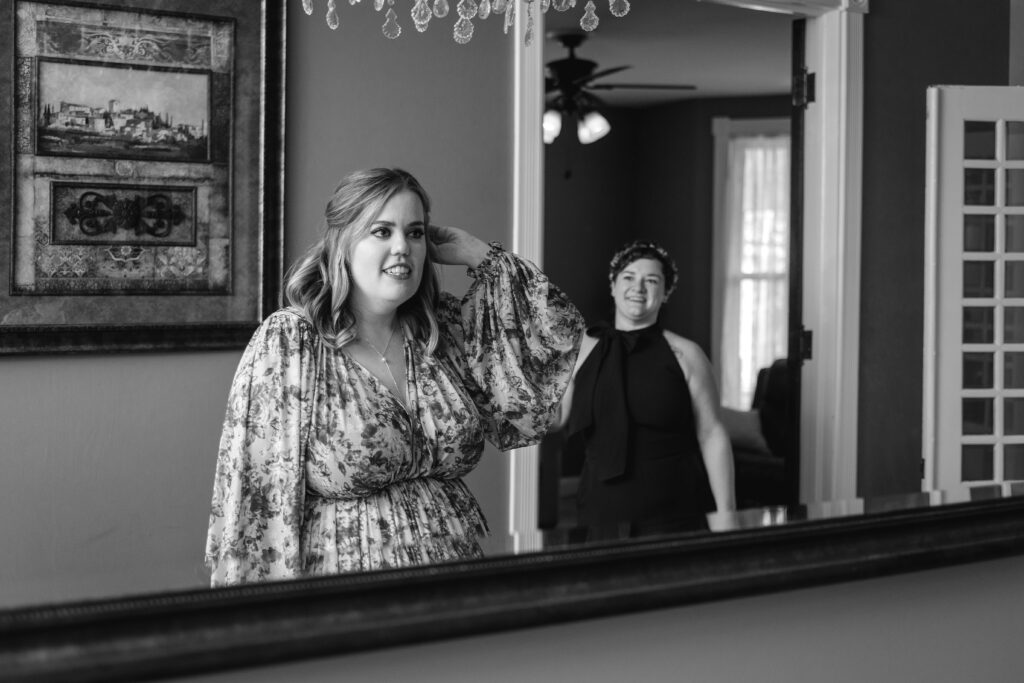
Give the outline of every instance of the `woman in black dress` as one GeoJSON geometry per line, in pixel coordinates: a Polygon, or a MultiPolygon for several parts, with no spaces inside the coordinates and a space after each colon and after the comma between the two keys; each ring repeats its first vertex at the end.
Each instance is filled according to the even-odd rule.
{"type": "Polygon", "coordinates": [[[734,510],[733,460],[729,438],[720,420],[718,391],[709,361],[697,344],[659,326],[658,313],[676,285],[676,267],[666,251],[653,242],[632,242],[621,249],[611,260],[609,275],[615,310],[613,325],[601,324],[587,330],[574,371],[574,380],[563,398],[562,419],[567,431],[567,450],[582,449],[583,463],[577,501],[580,525],[590,528],[592,538],[604,532],[621,533],[620,525],[628,522],[630,535],[708,528],[707,512],[734,510]]]}

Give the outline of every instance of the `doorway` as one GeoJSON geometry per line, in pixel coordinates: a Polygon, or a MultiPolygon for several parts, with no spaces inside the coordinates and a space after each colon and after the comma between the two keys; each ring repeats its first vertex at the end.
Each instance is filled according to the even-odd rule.
{"type": "MultiPolygon", "coordinates": [[[[606,78],[607,82],[622,81],[631,70],[643,81],[695,82],[694,92],[643,99],[632,89],[622,100],[608,93],[603,112],[611,126],[610,134],[591,144],[581,145],[572,126],[563,126],[562,134],[544,148],[544,268],[553,281],[565,290],[591,324],[607,319],[611,312],[607,286],[607,260],[622,244],[633,239],[655,239],[672,253],[680,270],[679,287],[662,312],[662,325],[700,344],[717,368],[724,364],[716,339],[714,202],[714,119],[724,117],[737,121],[781,117],[788,121],[792,113],[791,78],[794,18],[699,3],[676,3],[677,9],[690,5],[703,13],[704,28],[689,15],[685,30],[660,21],[658,39],[670,40],[671,30],[708,39],[712,31],[720,31],[717,41],[724,45],[738,41],[753,21],[762,39],[771,34],[785,45],[780,57],[757,87],[740,93],[701,79],[703,69],[657,69],[644,75],[640,66],[606,78]]],[[[542,447],[541,474],[542,526],[551,524],[553,514],[564,519],[572,477],[581,463],[556,460],[557,436],[542,447]],[[545,506],[559,489],[561,504],[545,506]]],[[[644,52],[630,53],[627,37],[603,29],[615,22],[610,18],[578,50],[579,55],[598,62],[598,70],[623,64],[645,64],[644,52]]],[[[788,466],[761,460],[753,476],[774,481],[770,494],[747,497],[747,505],[781,503],[788,495],[795,499],[798,484],[797,437],[784,445],[795,460],[788,466]]],[[[544,62],[561,57],[559,41],[550,39],[544,43],[544,62]]],[[[787,421],[800,412],[789,406],[777,410],[773,419],[787,421]]],[[[762,71],[773,59],[753,57],[749,48],[742,53],[762,71]]],[[[789,382],[786,350],[779,357],[789,382]]],[[[788,422],[779,432],[795,428],[788,422]]],[[[799,299],[799,282],[792,283],[799,299]]]]}

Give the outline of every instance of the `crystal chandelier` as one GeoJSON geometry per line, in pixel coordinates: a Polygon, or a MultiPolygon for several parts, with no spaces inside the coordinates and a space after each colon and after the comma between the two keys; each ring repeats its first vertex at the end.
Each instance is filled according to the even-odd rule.
{"type": "MultiPolygon", "coordinates": [[[[452,0],[456,5],[457,19],[454,26],[453,37],[458,44],[465,44],[471,40],[474,30],[473,19],[485,20],[494,15],[503,15],[504,33],[508,33],[520,13],[526,16],[525,44],[530,45],[533,39],[534,13],[539,4],[541,12],[547,12],[550,8],[562,12],[575,8],[578,0],[452,0]]],[[[406,0],[412,4],[411,19],[417,31],[425,32],[433,16],[443,20],[450,12],[449,0],[406,0]]],[[[382,29],[383,34],[390,39],[398,38],[402,31],[398,14],[394,8],[395,0],[366,0],[373,3],[374,9],[379,12],[387,8],[382,29]]],[[[580,22],[581,29],[591,32],[598,27],[599,19],[594,0],[587,0],[580,22]]],[[[629,0],[607,0],[610,14],[620,18],[629,12],[630,6],[629,0]]],[[[326,22],[331,29],[338,29],[339,19],[336,5],[338,0],[327,0],[326,22]]],[[[303,8],[307,16],[313,13],[313,0],[302,0],[303,8]]],[[[348,0],[350,5],[360,4],[361,0],[348,0]]]]}

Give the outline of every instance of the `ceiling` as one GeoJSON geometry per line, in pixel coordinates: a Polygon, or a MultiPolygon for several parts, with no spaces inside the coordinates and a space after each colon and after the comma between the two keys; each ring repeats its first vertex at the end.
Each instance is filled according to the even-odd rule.
{"type": "MultiPolygon", "coordinates": [[[[631,10],[624,17],[616,18],[608,10],[608,0],[597,0],[599,25],[576,51],[578,57],[598,62],[597,70],[629,64],[632,68],[595,81],[606,83],[691,84],[698,87],[695,91],[599,90],[597,95],[613,106],[647,106],[663,102],[695,98],[784,94],[790,91],[790,65],[792,17],[781,14],[742,9],[693,0],[631,0],[631,10]]],[[[576,7],[563,13],[550,9],[544,16],[545,37],[543,46],[545,62],[567,56],[566,49],[550,34],[581,31],[579,24],[585,0],[577,0],[576,7]]]]}

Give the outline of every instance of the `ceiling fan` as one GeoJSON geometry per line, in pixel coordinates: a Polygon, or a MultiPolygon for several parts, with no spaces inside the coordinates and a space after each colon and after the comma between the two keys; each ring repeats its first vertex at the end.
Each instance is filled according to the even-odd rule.
{"type": "Polygon", "coordinates": [[[605,136],[610,130],[610,124],[597,110],[607,105],[591,91],[598,90],[629,89],[688,90],[697,89],[692,85],[614,83],[594,82],[597,80],[632,67],[620,66],[597,70],[598,64],[593,61],[576,57],[576,50],[588,37],[582,33],[555,33],[548,36],[557,40],[568,50],[568,57],[551,61],[546,64],[545,87],[547,102],[543,125],[545,143],[551,143],[560,133],[563,116],[575,117],[578,121],[578,137],[581,143],[588,144],[605,136]]]}

